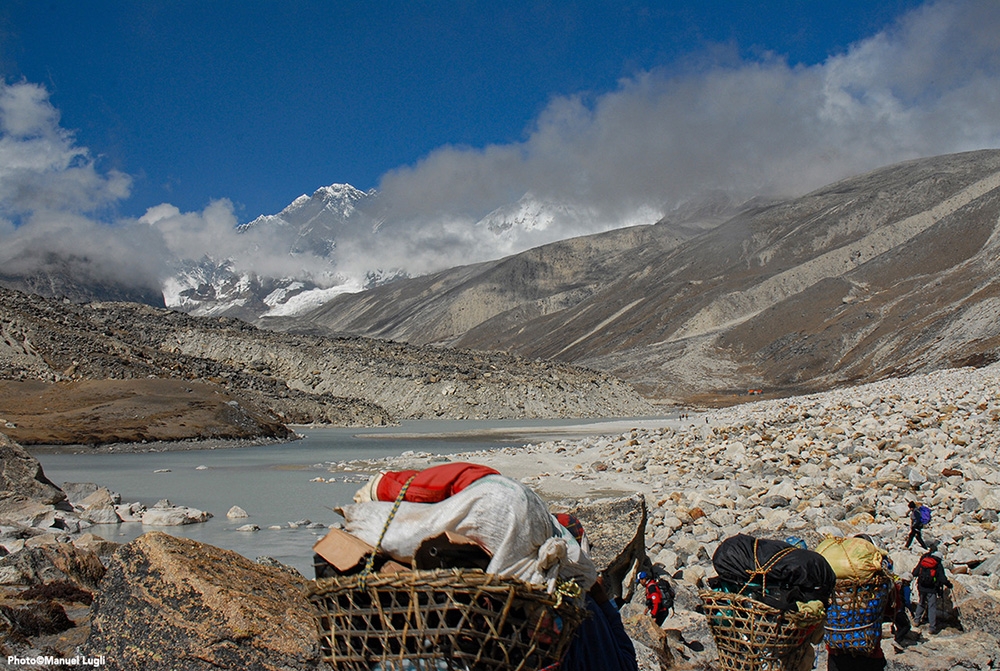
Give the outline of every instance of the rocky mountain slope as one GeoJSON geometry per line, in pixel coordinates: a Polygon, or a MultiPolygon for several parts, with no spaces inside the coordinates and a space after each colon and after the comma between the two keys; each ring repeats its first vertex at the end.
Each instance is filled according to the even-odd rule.
{"type": "MultiPolygon", "coordinates": [[[[358,294],[343,295],[299,319],[313,326],[336,332],[486,350],[503,350],[587,366],[617,374],[648,396],[690,402],[718,401],[754,389],[781,395],[951,366],[992,362],[1000,349],[1000,327],[997,276],[1000,239],[1000,151],[988,150],[911,161],[851,178],[790,201],[749,207],[717,226],[683,233],[676,225],[659,224],[559,242],[489,263],[460,267],[428,277],[400,281],[358,294]]],[[[273,325],[290,329],[288,320],[273,325]]]]}
{"type": "MultiPolygon", "coordinates": [[[[530,361],[516,356],[450,350],[357,338],[329,338],[268,332],[231,318],[201,318],[133,303],[100,303],[76,304],[0,289],[0,380],[32,387],[19,393],[44,394],[37,382],[59,383],[62,397],[85,388],[91,413],[85,427],[97,431],[110,427],[108,391],[69,382],[84,380],[146,380],[148,385],[164,379],[157,389],[175,402],[186,395],[192,409],[210,396],[223,406],[233,401],[266,424],[268,411],[280,422],[371,426],[408,418],[498,418],[624,416],[650,413],[650,406],[627,385],[609,375],[567,365],[530,361]],[[177,386],[171,380],[203,383],[177,386]]],[[[4,396],[15,398],[9,413],[25,407],[5,386],[4,396]]],[[[33,422],[55,421],[51,415],[37,415],[33,422]]],[[[158,408],[150,406],[142,413],[152,418],[158,408]]],[[[154,390],[146,389],[144,396],[155,399],[154,390]]],[[[21,413],[19,421],[28,421],[29,413],[21,413]]],[[[76,442],[103,442],[97,439],[76,442]]]]}

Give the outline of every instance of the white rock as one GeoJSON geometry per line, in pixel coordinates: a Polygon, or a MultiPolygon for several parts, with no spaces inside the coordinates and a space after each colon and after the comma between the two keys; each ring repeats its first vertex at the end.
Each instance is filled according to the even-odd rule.
{"type": "Polygon", "coordinates": [[[136,502],[132,503],[115,505],[115,510],[119,518],[123,522],[137,522],[141,521],[142,516],[146,509],[141,503],[136,502]]]}
{"type": "Polygon", "coordinates": [[[233,519],[240,518],[248,518],[249,516],[245,510],[238,506],[234,505],[229,510],[226,514],[227,518],[233,519]]]}
{"type": "Polygon", "coordinates": [[[671,573],[677,569],[678,565],[678,557],[677,553],[669,549],[663,549],[652,559],[653,563],[662,566],[666,572],[671,573]]]}
{"type": "Polygon", "coordinates": [[[212,514],[192,508],[184,507],[155,507],[146,511],[142,516],[142,524],[150,526],[175,526],[203,522],[210,518],[212,514]]]}

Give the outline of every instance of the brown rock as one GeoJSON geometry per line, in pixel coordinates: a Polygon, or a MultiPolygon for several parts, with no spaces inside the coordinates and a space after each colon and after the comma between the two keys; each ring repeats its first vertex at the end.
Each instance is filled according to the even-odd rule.
{"type": "MultiPolygon", "coordinates": [[[[590,555],[599,573],[605,575],[605,585],[610,595],[617,598],[623,596],[622,585],[627,582],[634,567],[642,563],[645,557],[644,537],[647,513],[644,496],[637,494],[629,497],[605,499],[585,503],[570,501],[563,501],[553,505],[553,510],[567,510],[576,515],[583,526],[591,545],[590,555]]],[[[632,586],[626,585],[626,592],[632,586]]]]}
{"type": "Polygon", "coordinates": [[[674,658],[671,652],[669,638],[667,632],[658,626],[652,618],[646,615],[639,615],[623,618],[623,625],[630,638],[652,650],[656,657],[661,669],[670,669],[674,664],[674,658]]]}
{"type": "Polygon", "coordinates": [[[119,548],[110,560],[107,574],[95,596],[91,634],[84,648],[89,656],[105,655],[109,669],[139,669],[151,671],[181,669],[188,671],[228,669],[290,670],[318,668],[319,658],[318,636],[311,606],[304,596],[305,580],[275,568],[258,565],[234,552],[152,531],[119,548]]]}

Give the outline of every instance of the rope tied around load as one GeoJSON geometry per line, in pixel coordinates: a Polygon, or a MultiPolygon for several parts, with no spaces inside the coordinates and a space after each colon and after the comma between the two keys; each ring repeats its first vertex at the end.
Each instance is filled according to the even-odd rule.
{"type": "Polygon", "coordinates": [[[556,589],[554,593],[556,598],[555,608],[559,608],[563,602],[563,598],[578,599],[582,594],[582,588],[575,581],[567,580],[557,585],[556,589]]]}
{"type": "Polygon", "coordinates": [[[786,556],[796,550],[795,546],[790,546],[782,549],[776,553],[763,565],[760,564],[758,557],[758,547],[759,539],[755,537],[753,548],[754,569],[747,572],[750,578],[739,591],[741,595],[751,585],[754,577],[759,576],[761,588],[762,592],[766,591],[766,582],[768,573],[774,568],[774,566],[786,556]]]}
{"type": "Polygon", "coordinates": [[[364,568],[359,576],[359,584],[363,589],[366,585],[366,578],[374,572],[374,564],[377,556],[381,551],[382,544],[390,524],[398,511],[399,508],[405,497],[407,490],[417,475],[415,474],[406,481],[401,488],[394,502],[394,504],[384,524],[377,542],[374,548],[369,555],[364,568]]]}

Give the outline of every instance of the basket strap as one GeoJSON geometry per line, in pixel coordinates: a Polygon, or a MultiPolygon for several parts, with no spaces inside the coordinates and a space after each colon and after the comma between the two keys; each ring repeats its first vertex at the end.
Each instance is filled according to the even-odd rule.
{"type": "Polygon", "coordinates": [[[404,484],[401,488],[396,498],[393,506],[388,516],[382,529],[378,540],[374,548],[367,559],[366,564],[359,577],[359,583],[363,587],[367,576],[373,572],[375,559],[381,550],[381,546],[389,526],[400,506],[410,485],[416,476],[414,473],[404,484]]]}
{"type": "Polygon", "coordinates": [[[866,629],[871,629],[874,623],[852,627],[841,627],[831,626],[828,621],[824,626],[826,630],[839,633],[840,632],[845,632],[858,631],[866,629]]]}

